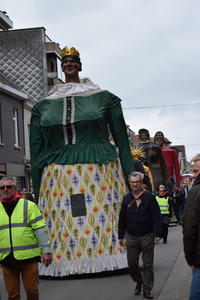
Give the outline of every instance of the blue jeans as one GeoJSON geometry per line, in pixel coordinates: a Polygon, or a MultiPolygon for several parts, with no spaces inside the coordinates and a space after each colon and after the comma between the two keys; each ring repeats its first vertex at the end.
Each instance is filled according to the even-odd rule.
{"type": "Polygon", "coordinates": [[[193,272],[192,277],[192,281],[190,291],[189,300],[199,300],[200,298],[200,268],[195,268],[195,270],[193,272]]]}

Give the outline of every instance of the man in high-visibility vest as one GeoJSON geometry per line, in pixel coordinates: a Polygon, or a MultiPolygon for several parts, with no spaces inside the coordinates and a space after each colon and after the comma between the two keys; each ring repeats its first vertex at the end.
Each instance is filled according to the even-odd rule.
{"type": "Polygon", "coordinates": [[[160,185],[158,194],[156,195],[156,199],[159,205],[162,218],[162,233],[163,243],[167,243],[168,232],[168,228],[170,221],[171,216],[172,218],[172,201],[170,197],[169,193],[163,185],[160,185]]]}
{"type": "Polygon", "coordinates": [[[20,300],[20,273],[22,278],[25,290],[27,294],[27,300],[38,300],[39,298],[38,286],[39,282],[38,263],[41,259],[41,254],[39,246],[42,248],[42,256],[43,262],[47,267],[52,261],[50,253],[49,241],[44,230],[45,223],[40,211],[35,203],[22,198],[21,194],[17,193],[17,187],[13,178],[5,177],[0,182],[0,188],[2,196],[0,200],[0,262],[8,295],[8,299],[12,300],[20,300]]]}

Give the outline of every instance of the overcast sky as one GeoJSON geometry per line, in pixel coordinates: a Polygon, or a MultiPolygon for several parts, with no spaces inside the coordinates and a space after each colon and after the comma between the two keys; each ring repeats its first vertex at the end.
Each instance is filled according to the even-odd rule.
{"type": "Polygon", "coordinates": [[[158,131],[163,131],[164,135],[175,145],[185,145],[187,159],[189,160],[200,151],[200,24],[200,0],[194,0],[62,0],[58,1],[46,0],[1,0],[1,10],[6,11],[9,17],[13,22],[13,29],[44,27],[51,40],[59,44],[62,49],[64,46],[75,47],[79,50],[84,70],[80,73],[81,77],[87,76],[95,83],[115,94],[121,98],[125,121],[136,134],[141,127],[149,130],[151,137],[158,131]]]}

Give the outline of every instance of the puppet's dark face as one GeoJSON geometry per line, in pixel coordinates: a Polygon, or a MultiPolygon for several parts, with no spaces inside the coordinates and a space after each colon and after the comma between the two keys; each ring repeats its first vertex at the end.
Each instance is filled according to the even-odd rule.
{"type": "Polygon", "coordinates": [[[142,133],[140,136],[141,141],[143,142],[147,142],[148,140],[148,135],[146,133],[142,133]]]}
{"type": "Polygon", "coordinates": [[[154,139],[154,143],[158,145],[159,146],[163,146],[164,142],[164,137],[163,133],[159,132],[157,133],[156,134],[154,139]]]}

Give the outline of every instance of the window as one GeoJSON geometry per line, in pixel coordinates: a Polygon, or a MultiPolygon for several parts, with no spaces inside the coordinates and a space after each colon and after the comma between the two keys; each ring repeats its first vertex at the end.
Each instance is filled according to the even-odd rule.
{"type": "Polygon", "coordinates": [[[22,190],[20,189],[24,188],[25,184],[24,186],[24,179],[25,178],[21,177],[16,176],[15,178],[14,176],[16,183],[16,184],[18,188],[18,190],[22,190]]]}
{"type": "Polygon", "coordinates": [[[57,56],[53,53],[47,53],[47,72],[53,73],[51,72],[57,72],[56,57],[57,56]]]}
{"type": "Polygon", "coordinates": [[[14,108],[13,111],[13,120],[14,136],[14,145],[15,147],[19,147],[19,137],[18,122],[18,110],[14,108]]]}
{"type": "Polygon", "coordinates": [[[48,76],[51,78],[57,78],[63,81],[64,83],[65,78],[64,73],[62,71],[61,65],[61,61],[55,53],[47,53],[47,68],[48,76]]]}
{"type": "Polygon", "coordinates": [[[65,76],[63,72],[62,73],[61,62],[57,57],[57,65],[58,79],[62,80],[64,83],[65,79],[65,76]]]}

